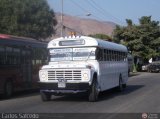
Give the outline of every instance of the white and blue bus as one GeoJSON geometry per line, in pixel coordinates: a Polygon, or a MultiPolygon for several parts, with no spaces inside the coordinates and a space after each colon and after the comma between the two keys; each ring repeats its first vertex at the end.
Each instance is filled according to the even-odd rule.
{"type": "Polygon", "coordinates": [[[44,65],[39,72],[40,82],[39,81],[40,87],[40,91],[41,97],[43,101],[47,101],[51,99],[51,95],[58,95],[71,93],[88,92],[89,101],[97,101],[99,92],[107,90],[116,87],[121,91],[125,88],[128,78],[128,67],[127,54],[128,52],[126,47],[122,45],[94,38],[85,36],[78,37],[72,36],[74,37],[63,37],[55,39],[49,42],[48,46],[49,54],[49,61],[48,65],[44,65]]]}

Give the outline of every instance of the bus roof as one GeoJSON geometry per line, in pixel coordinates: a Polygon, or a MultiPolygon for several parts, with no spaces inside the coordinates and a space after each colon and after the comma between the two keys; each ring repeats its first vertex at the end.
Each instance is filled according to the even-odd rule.
{"type": "Polygon", "coordinates": [[[42,47],[40,46],[44,47],[42,46],[47,45],[47,43],[46,42],[42,42],[32,38],[24,37],[13,36],[13,35],[0,34],[0,44],[7,45],[29,45],[35,47],[42,47]]]}
{"type": "Polygon", "coordinates": [[[60,48],[75,47],[98,47],[103,48],[110,49],[114,50],[119,51],[127,52],[127,48],[123,45],[114,43],[112,42],[106,41],[99,39],[94,38],[85,36],[78,36],[76,37],[65,37],[65,38],[63,37],[51,40],[48,44],[48,48],[60,48]],[[68,46],[67,43],[69,41],[78,41],[79,39],[79,42],[75,42],[75,44],[68,43],[68,46]],[[61,44],[64,42],[66,44],[61,44]]]}

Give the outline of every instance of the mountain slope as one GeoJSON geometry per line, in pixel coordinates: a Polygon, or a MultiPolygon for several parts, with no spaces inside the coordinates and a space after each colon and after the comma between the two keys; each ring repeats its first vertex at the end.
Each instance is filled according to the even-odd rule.
{"type": "MultiPolygon", "coordinates": [[[[109,22],[104,22],[92,19],[88,19],[82,18],[66,15],[64,15],[63,18],[63,26],[64,24],[63,31],[63,35],[66,36],[64,35],[69,35],[70,32],[76,32],[77,35],[83,35],[104,34],[111,35],[116,25],[115,23],[109,22]]],[[[58,23],[56,27],[56,33],[55,37],[57,37],[61,36],[61,16],[58,12],[56,15],[56,16],[58,23]]]]}

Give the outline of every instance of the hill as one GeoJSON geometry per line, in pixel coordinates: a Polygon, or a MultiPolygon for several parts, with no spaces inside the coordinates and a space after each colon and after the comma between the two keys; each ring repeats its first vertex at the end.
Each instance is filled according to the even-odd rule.
{"type": "MultiPolygon", "coordinates": [[[[63,29],[64,35],[69,35],[70,32],[76,32],[77,35],[85,35],[102,34],[106,34],[110,36],[111,36],[114,29],[116,25],[115,23],[111,22],[107,22],[107,21],[105,22],[92,19],[89,19],[77,17],[68,15],[64,15],[63,18],[63,25],[64,25],[63,29]]],[[[58,12],[56,15],[56,20],[57,18],[58,23],[56,27],[56,35],[53,37],[60,37],[61,35],[61,16],[58,12]]]]}

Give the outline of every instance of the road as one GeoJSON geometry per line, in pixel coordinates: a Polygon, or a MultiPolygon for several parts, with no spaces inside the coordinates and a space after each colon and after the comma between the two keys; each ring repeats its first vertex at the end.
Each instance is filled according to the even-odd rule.
{"type": "Polygon", "coordinates": [[[106,91],[102,93],[100,93],[99,100],[98,102],[88,102],[87,98],[85,95],[81,95],[59,96],[53,96],[51,101],[47,102],[42,102],[39,93],[29,93],[17,95],[12,98],[7,100],[1,99],[0,100],[0,112],[11,113],[141,113],[145,112],[154,113],[159,113],[160,111],[160,73],[148,73],[142,72],[144,73],[139,73],[135,75],[132,75],[129,79],[127,88],[122,92],[117,92],[113,90],[106,91]]]}

